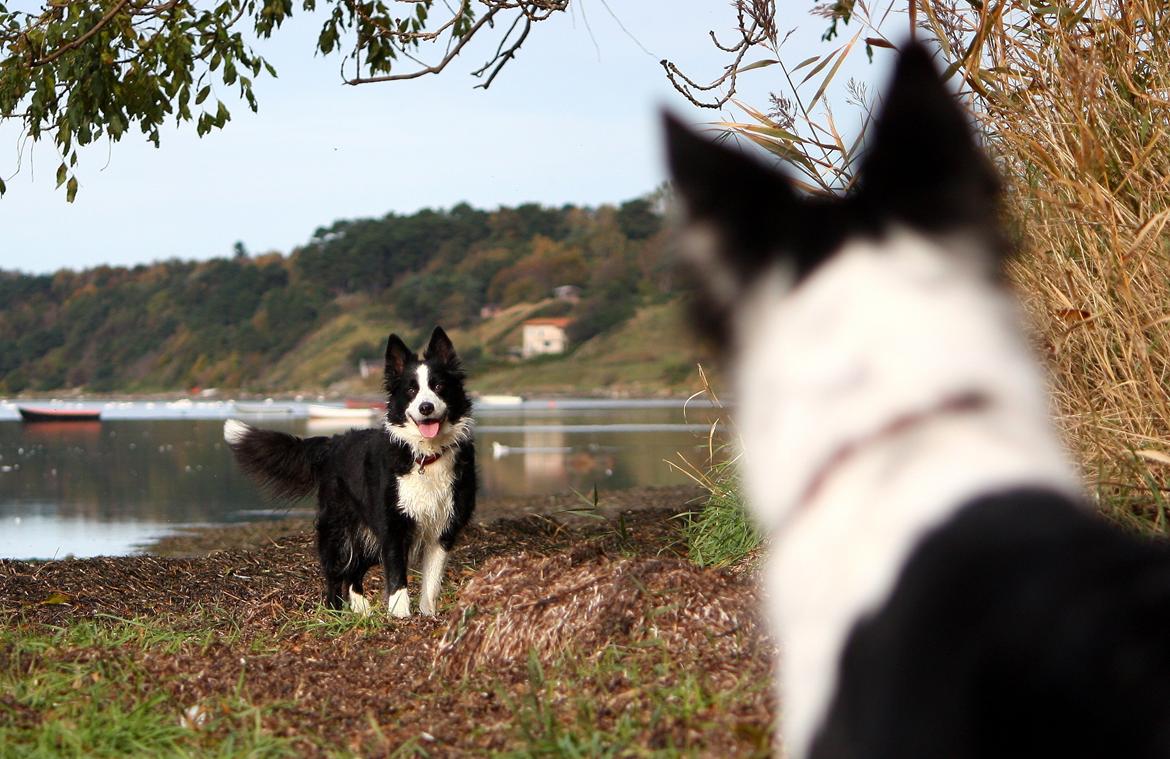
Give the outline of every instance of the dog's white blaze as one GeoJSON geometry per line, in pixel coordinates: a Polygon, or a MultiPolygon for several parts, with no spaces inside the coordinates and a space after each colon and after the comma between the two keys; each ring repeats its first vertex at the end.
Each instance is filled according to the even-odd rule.
{"type": "Polygon", "coordinates": [[[415,454],[430,455],[437,452],[450,445],[453,435],[452,425],[445,420],[442,422],[439,434],[433,438],[425,438],[418,429],[416,421],[425,417],[441,417],[447,413],[447,405],[432,389],[429,382],[429,367],[425,364],[420,364],[416,369],[416,378],[418,385],[418,392],[406,409],[406,423],[401,426],[390,425],[387,421],[386,428],[394,436],[410,445],[415,454]],[[428,415],[421,414],[418,407],[425,402],[430,402],[434,407],[434,411],[428,415]]]}
{"type": "Polygon", "coordinates": [[[367,598],[363,595],[358,593],[351,587],[348,593],[349,606],[352,611],[362,616],[367,616],[371,611],[371,606],[367,598]]]}
{"type": "Polygon", "coordinates": [[[389,596],[387,603],[388,612],[395,617],[409,617],[411,613],[410,611],[409,596],[406,588],[404,587],[389,596]]]}
{"type": "Polygon", "coordinates": [[[423,547],[422,566],[422,587],[420,597],[420,611],[424,614],[434,614],[447,558],[447,552],[438,542],[429,542],[423,547]]]}
{"type": "Polygon", "coordinates": [[[247,434],[252,429],[249,425],[241,421],[233,419],[228,419],[224,425],[224,439],[228,444],[233,446],[238,444],[243,441],[247,434]]]}
{"type": "Polygon", "coordinates": [[[840,656],[851,628],[888,598],[899,570],[921,537],[971,498],[1003,488],[1038,484],[1075,496],[1079,483],[1051,426],[1044,382],[1018,328],[1019,317],[1011,300],[976,269],[977,261],[909,231],[898,231],[879,244],[859,241],[846,246],[791,293],[783,276],[761,278],[739,306],[735,328],[738,346],[735,371],[744,483],[754,516],[774,538],[768,571],[768,615],[781,644],[782,734],[791,756],[805,756],[829,706],[840,656]],[[989,401],[985,410],[926,418],[895,435],[874,436],[892,423],[973,391],[989,401]],[[822,471],[828,474],[809,503],[799,502],[822,471]],[[835,466],[833,457],[852,442],[859,445],[835,466]]]}
{"type": "Polygon", "coordinates": [[[419,390],[408,408],[408,415],[413,415],[417,419],[427,416],[419,412],[419,406],[426,401],[434,405],[434,410],[430,416],[441,416],[446,413],[447,407],[445,402],[431,387],[429,377],[429,366],[424,363],[417,366],[416,375],[419,390]]]}

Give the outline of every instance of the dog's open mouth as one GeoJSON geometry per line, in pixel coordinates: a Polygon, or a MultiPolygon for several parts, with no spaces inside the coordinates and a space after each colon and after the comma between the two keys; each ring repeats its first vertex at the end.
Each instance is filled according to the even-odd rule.
{"type": "Polygon", "coordinates": [[[435,438],[439,433],[441,427],[442,419],[438,418],[435,419],[419,420],[415,420],[416,425],[424,438],[431,439],[435,438]]]}

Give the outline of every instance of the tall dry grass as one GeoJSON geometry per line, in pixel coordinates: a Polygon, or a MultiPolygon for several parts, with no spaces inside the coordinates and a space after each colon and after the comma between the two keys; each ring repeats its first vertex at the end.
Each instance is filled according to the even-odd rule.
{"type": "Polygon", "coordinates": [[[1057,416],[1101,506],[1124,517],[1136,513],[1166,530],[1160,495],[1170,473],[1170,242],[1166,227],[1170,219],[1170,5],[1149,0],[1085,0],[1075,4],[1054,4],[1037,13],[1028,2],[1002,2],[977,13],[927,2],[924,24],[946,41],[945,52],[963,82],[1006,181],[1010,215],[1022,245],[1010,271],[1041,339],[1051,372],[1057,416]]]}
{"type": "MultiPolygon", "coordinates": [[[[865,49],[880,55],[906,37],[911,24],[920,38],[937,41],[944,66],[979,123],[1004,178],[1009,222],[1019,241],[1019,254],[1010,271],[1034,325],[1041,351],[1049,363],[1056,415],[1089,486],[1107,512],[1168,531],[1165,495],[1170,477],[1170,207],[1170,5],[1163,0],[1085,0],[1045,2],[1006,0],[970,3],[953,0],[895,0],[869,5],[859,0],[822,5],[825,17],[839,16],[838,35],[821,55],[787,68],[778,38],[756,42],[771,55],[763,75],[779,69],[785,90],[772,98],[772,111],[740,105],[747,120],[720,124],[791,162],[811,190],[831,191],[848,187],[865,145],[841,137],[830,111],[813,109],[831,86],[844,87],[867,120],[881,106],[867,97],[864,84],[832,82],[844,58],[865,49]]],[[[760,4],[741,0],[740,6],[758,9],[760,4]]]]}

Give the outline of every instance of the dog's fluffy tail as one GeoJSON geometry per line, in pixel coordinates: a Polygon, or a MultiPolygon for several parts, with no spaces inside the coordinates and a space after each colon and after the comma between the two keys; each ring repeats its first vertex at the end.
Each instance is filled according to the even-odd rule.
{"type": "Polygon", "coordinates": [[[224,426],[224,438],[242,470],[275,496],[291,499],[299,498],[312,494],[317,488],[316,464],[325,452],[329,439],[325,437],[302,438],[278,431],[258,429],[238,420],[228,419],[224,426]]]}

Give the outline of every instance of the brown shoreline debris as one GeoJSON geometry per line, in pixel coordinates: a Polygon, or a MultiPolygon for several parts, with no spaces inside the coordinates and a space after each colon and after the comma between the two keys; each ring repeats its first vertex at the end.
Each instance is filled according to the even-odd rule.
{"type": "MultiPolygon", "coordinates": [[[[385,755],[423,745],[434,756],[483,756],[495,751],[524,751],[588,721],[588,736],[614,748],[685,746],[703,756],[758,756],[766,753],[776,705],[769,684],[773,649],[755,618],[758,595],[751,572],[703,569],[686,562],[678,513],[689,508],[690,494],[680,489],[645,489],[602,498],[600,514],[573,515],[581,500],[574,495],[534,498],[509,519],[470,526],[451,558],[440,617],[354,619],[320,610],[320,581],[310,520],[210,530],[170,541],[165,552],[187,557],[138,556],[34,562],[0,560],[0,615],[13,619],[13,635],[56,635],[63,643],[26,666],[131,661],[200,746],[228,739],[239,724],[223,717],[243,697],[250,710],[246,730],[260,729],[306,756],[331,756],[341,749],[364,755],[385,755]],[[66,632],[78,622],[120,632],[105,643],[70,643],[66,632]],[[548,669],[549,681],[535,682],[528,666],[530,649],[548,669]],[[681,692],[699,699],[682,709],[675,696],[681,692]]],[[[35,724],[42,712],[20,705],[16,718],[35,724]]],[[[381,572],[372,569],[366,590],[377,597],[381,572]]]]}
{"type": "Polygon", "coordinates": [[[748,582],[720,570],[701,569],[679,558],[612,558],[600,552],[575,551],[545,557],[527,552],[489,559],[457,594],[456,607],[435,656],[435,670],[445,675],[468,673],[482,667],[523,662],[531,652],[548,662],[572,647],[578,655],[595,656],[609,645],[628,645],[656,639],[672,651],[718,646],[730,655],[767,645],[757,612],[758,598],[748,582]]]}

